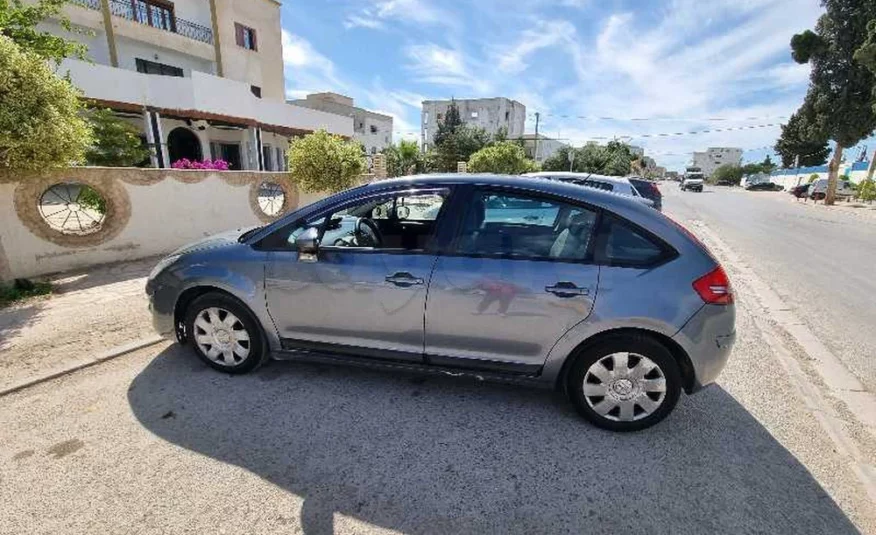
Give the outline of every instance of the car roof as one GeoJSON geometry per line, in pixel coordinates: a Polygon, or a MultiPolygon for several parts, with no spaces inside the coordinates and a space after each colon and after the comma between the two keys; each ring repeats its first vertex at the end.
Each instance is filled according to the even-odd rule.
{"type": "Polygon", "coordinates": [[[569,172],[565,172],[561,171],[557,172],[548,172],[544,171],[542,172],[529,173],[521,176],[529,177],[544,178],[550,177],[561,178],[570,178],[583,179],[598,181],[602,181],[612,183],[619,183],[628,184],[629,180],[625,177],[611,176],[587,173],[569,172]]]}
{"type": "Polygon", "coordinates": [[[631,206],[637,211],[641,208],[652,210],[636,198],[625,195],[558,181],[547,180],[542,176],[483,174],[448,174],[429,174],[409,176],[371,182],[366,188],[372,190],[395,187],[402,185],[418,186],[427,185],[444,185],[464,184],[512,187],[526,190],[537,191],[569,197],[616,210],[624,211],[631,206]]]}

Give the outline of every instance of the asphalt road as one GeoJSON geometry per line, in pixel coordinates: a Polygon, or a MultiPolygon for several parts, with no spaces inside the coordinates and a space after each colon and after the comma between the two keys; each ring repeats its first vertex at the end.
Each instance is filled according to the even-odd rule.
{"type": "Polygon", "coordinates": [[[665,192],[664,209],[685,219],[703,221],[750,264],[762,279],[769,284],[809,327],[871,392],[876,392],[876,218],[871,214],[858,214],[821,207],[803,206],[786,193],[748,192],[737,189],[707,187],[704,193],[681,193],[674,184],[666,183],[660,188],[665,192]]]}

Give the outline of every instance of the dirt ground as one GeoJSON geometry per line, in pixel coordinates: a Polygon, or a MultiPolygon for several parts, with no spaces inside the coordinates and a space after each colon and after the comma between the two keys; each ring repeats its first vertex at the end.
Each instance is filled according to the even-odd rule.
{"type": "Polygon", "coordinates": [[[157,259],[150,259],[98,267],[49,277],[54,287],[53,295],[28,300],[0,310],[0,390],[86,361],[117,346],[135,341],[153,334],[144,288],[147,276],[157,259]]]}

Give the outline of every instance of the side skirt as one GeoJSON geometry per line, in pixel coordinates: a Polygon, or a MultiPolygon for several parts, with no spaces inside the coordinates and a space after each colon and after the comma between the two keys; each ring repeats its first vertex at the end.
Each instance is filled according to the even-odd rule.
{"type": "Polygon", "coordinates": [[[310,362],[398,372],[416,373],[440,376],[461,377],[475,379],[481,381],[520,385],[551,389],[553,385],[544,381],[540,376],[540,368],[537,373],[527,374],[479,370],[468,367],[441,365],[362,357],[336,353],[324,350],[296,349],[286,349],[274,352],[270,355],[276,360],[310,362]]]}

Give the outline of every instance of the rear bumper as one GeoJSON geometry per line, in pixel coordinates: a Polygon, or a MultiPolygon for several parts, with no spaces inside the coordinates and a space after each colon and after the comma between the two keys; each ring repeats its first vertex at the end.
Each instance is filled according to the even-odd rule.
{"type": "Polygon", "coordinates": [[[728,362],[736,338],[735,325],[735,305],[704,305],[673,338],[685,351],[690,359],[694,374],[693,380],[688,392],[693,393],[714,382],[718,377],[728,362]]]}

